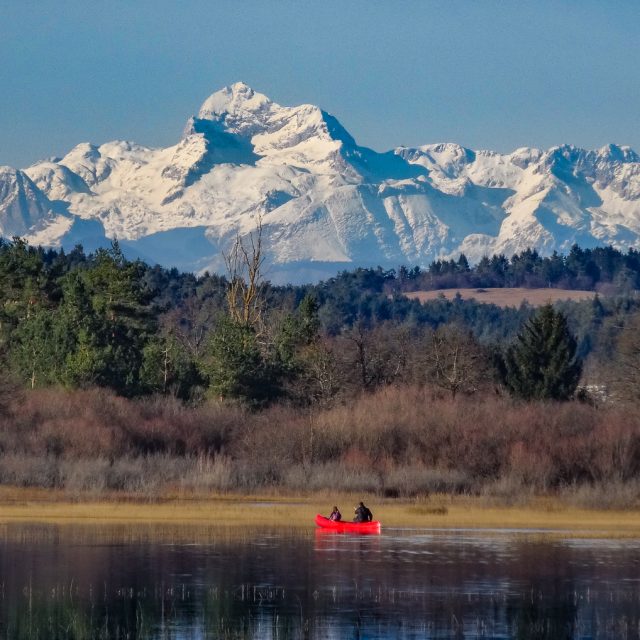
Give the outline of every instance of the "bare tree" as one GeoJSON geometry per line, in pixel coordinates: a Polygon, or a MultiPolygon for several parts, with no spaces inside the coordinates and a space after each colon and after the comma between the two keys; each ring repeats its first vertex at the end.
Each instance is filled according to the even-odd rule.
{"type": "Polygon", "coordinates": [[[451,325],[444,325],[431,332],[425,356],[426,360],[426,371],[428,379],[438,386],[450,392],[453,399],[459,393],[473,393],[484,383],[488,381],[489,375],[488,356],[477,343],[470,332],[451,325]]]}
{"type": "Polygon", "coordinates": [[[612,363],[608,368],[608,376],[610,380],[613,396],[620,400],[636,403],[640,401],[640,314],[634,314],[627,320],[618,337],[612,363]]]}
{"type": "Polygon", "coordinates": [[[194,295],[181,302],[181,307],[175,308],[164,314],[161,320],[162,333],[167,336],[173,336],[194,361],[200,361],[205,348],[207,335],[213,323],[214,313],[212,306],[194,295]]]}
{"type": "Polygon", "coordinates": [[[244,238],[237,234],[229,252],[223,252],[229,282],[227,290],[227,302],[230,316],[232,320],[253,328],[257,333],[261,333],[263,326],[264,304],[264,291],[263,268],[265,258],[263,252],[263,226],[262,215],[257,215],[255,231],[244,238]]]}
{"type": "Polygon", "coordinates": [[[366,327],[364,322],[358,321],[349,329],[343,332],[340,338],[342,358],[344,366],[352,374],[345,377],[352,380],[352,386],[365,390],[370,390],[383,385],[393,384],[403,380],[407,375],[409,360],[409,336],[406,329],[388,324],[381,325],[371,328],[366,327]]]}
{"type": "Polygon", "coordinates": [[[304,387],[299,391],[314,404],[327,407],[344,389],[344,376],[339,367],[336,356],[333,352],[330,344],[325,340],[319,340],[307,348],[303,354],[304,374],[300,383],[304,387]]]}

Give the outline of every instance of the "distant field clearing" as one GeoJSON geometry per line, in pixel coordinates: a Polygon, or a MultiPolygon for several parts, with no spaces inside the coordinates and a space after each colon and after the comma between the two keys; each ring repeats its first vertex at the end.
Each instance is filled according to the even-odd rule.
{"type": "Polygon", "coordinates": [[[436,299],[441,296],[451,300],[459,293],[463,299],[474,299],[478,302],[493,304],[502,307],[519,307],[525,299],[531,306],[539,306],[551,302],[555,302],[559,300],[572,300],[577,301],[594,298],[595,292],[591,291],[544,288],[531,289],[523,288],[489,288],[485,289],[467,288],[455,289],[457,288],[426,291],[406,292],[407,297],[424,302],[436,299]]]}

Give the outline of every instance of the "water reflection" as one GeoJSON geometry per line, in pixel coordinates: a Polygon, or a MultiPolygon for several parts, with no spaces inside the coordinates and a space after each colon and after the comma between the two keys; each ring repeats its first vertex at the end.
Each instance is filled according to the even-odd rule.
{"type": "Polygon", "coordinates": [[[547,541],[514,535],[481,535],[471,532],[443,533],[388,531],[381,536],[355,536],[293,531],[236,532],[217,528],[190,530],[186,527],[160,531],[141,528],[26,527],[17,525],[0,528],[0,638],[25,639],[136,638],[511,638],[528,639],[597,638],[638,638],[640,619],[640,541],[547,541]]]}

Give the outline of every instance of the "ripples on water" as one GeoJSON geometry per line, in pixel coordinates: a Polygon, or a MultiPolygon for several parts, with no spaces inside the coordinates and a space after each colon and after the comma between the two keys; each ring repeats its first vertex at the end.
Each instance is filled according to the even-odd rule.
{"type": "Polygon", "coordinates": [[[0,637],[13,639],[148,638],[416,638],[638,638],[640,621],[640,541],[546,540],[522,533],[485,534],[469,531],[446,532],[387,530],[380,536],[347,536],[314,531],[232,531],[219,528],[73,527],[8,525],[0,529],[0,637]]]}

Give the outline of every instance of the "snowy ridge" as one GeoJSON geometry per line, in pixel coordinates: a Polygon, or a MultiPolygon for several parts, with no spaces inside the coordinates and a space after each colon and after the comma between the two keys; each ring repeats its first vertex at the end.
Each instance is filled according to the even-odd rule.
{"type": "Polygon", "coordinates": [[[120,140],[99,145],[79,144],[62,158],[38,163],[22,171],[0,167],[0,235],[24,235],[31,243],[68,247],[81,242],[89,251],[117,237],[129,255],[187,270],[221,270],[220,251],[236,233],[247,234],[254,228],[256,215],[262,215],[272,279],[297,282],[332,275],[340,269],[370,265],[428,264],[432,259],[466,253],[471,262],[493,253],[511,254],[532,247],[544,254],[567,251],[574,242],[584,246],[611,244],[623,250],[640,244],[640,158],[631,148],[609,145],[593,152],[565,145],[546,150],[523,148],[508,154],[472,150],[450,143],[396,149],[382,154],[358,145],[338,120],[315,105],[283,107],[241,82],[213,93],[187,122],[182,138],[172,147],[153,149],[120,140]]]}

